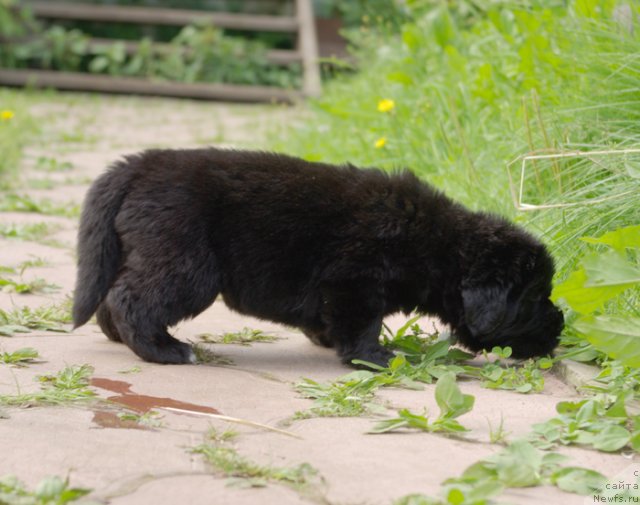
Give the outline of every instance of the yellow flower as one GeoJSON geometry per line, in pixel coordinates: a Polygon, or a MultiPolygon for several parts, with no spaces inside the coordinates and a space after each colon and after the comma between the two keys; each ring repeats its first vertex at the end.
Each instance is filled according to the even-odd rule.
{"type": "Polygon", "coordinates": [[[379,112],[388,112],[392,110],[395,106],[395,104],[394,100],[385,98],[386,99],[381,99],[378,103],[377,108],[379,112]]]}
{"type": "Polygon", "coordinates": [[[375,141],[374,147],[378,149],[382,148],[386,145],[387,141],[386,137],[382,137],[375,141]]]}
{"type": "Polygon", "coordinates": [[[14,116],[14,112],[10,110],[4,110],[0,111],[0,119],[4,120],[2,121],[7,121],[12,119],[14,116]]]}

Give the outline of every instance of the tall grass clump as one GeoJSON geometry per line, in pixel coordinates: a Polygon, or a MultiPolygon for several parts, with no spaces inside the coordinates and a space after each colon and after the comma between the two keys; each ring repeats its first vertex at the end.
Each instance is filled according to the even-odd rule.
{"type": "Polygon", "coordinates": [[[390,170],[407,167],[470,207],[499,213],[517,221],[544,239],[555,255],[558,272],[554,300],[564,306],[567,324],[563,343],[585,345],[587,341],[611,357],[635,356],[624,363],[640,363],[640,225],[640,190],[640,143],[640,3],[621,0],[534,0],[482,2],[463,0],[456,2],[405,2],[396,34],[368,26],[352,33],[358,70],[328,83],[323,97],[311,104],[311,112],[274,145],[309,159],[370,165],[390,170]]]}
{"type": "Polygon", "coordinates": [[[7,89],[0,88],[0,189],[6,189],[11,187],[11,179],[17,175],[20,162],[24,148],[37,130],[36,123],[28,111],[29,106],[30,94],[7,89]]]}
{"type": "MultiPolygon", "coordinates": [[[[540,1],[531,0],[519,2],[407,2],[412,14],[394,37],[364,27],[356,34],[358,73],[337,79],[328,85],[323,97],[312,104],[312,117],[286,135],[286,144],[275,145],[311,160],[346,161],[390,169],[408,167],[472,208],[494,211],[517,219],[551,242],[562,276],[571,269],[582,248],[576,237],[596,234],[640,221],[640,155],[615,155],[539,161],[526,167],[523,201],[541,205],[571,204],[522,213],[514,208],[506,165],[516,157],[531,152],[618,149],[640,146],[640,28],[637,5],[604,0],[540,1]]],[[[511,166],[515,177],[519,176],[519,165],[511,166]]]]}

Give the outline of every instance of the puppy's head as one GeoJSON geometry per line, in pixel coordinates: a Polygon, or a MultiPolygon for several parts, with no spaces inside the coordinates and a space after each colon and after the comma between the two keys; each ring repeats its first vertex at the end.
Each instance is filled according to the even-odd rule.
{"type": "Polygon", "coordinates": [[[556,346],[564,324],[563,314],[550,300],[554,268],[552,259],[544,246],[524,233],[498,245],[474,263],[468,277],[464,279],[461,286],[462,314],[455,331],[460,342],[474,351],[490,350],[495,346],[511,346],[513,357],[522,358],[545,355],[551,352],[556,346]]]}

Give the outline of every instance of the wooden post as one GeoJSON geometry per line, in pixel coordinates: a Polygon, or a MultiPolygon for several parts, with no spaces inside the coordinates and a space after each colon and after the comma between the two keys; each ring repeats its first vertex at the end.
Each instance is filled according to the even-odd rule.
{"type": "Polygon", "coordinates": [[[303,67],[303,92],[305,96],[312,97],[318,96],[321,91],[321,82],[318,58],[318,44],[315,29],[313,9],[311,0],[296,0],[296,13],[298,21],[298,35],[299,49],[302,55],[303,67]]]}

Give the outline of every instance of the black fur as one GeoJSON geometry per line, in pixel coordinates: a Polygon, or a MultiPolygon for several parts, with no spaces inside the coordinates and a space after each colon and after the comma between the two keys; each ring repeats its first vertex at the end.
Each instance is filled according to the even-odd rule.
{"type": "Polygon", "coordinates": [[[77,280],[73,312],[75,327],[82,326],[96,312],[100,326],[110,339],[126,343],[142,359],[162,363],[193,362],[192,348],[169,335],[167,327],[201,313],[221,293],[226,304],[236,311],[300,328],[314,343],[335,348],[345,363],[356,358],[384,365],[391,355],[378,342],[383,316],[399,311],[432,314],[451,326],[460,343],[474,351],[510,345],[516,358],[543,355],[553,350],[563,325],[562,313],[549,301],[554,263],[543,245],[536,238],[498,216],[468,211],[406,171],[391,175],[378,170],[313,163],[280,154],[212,149],[150,150],[116,163],[94,183],[85,202],[79,234],[77,280]]]}

